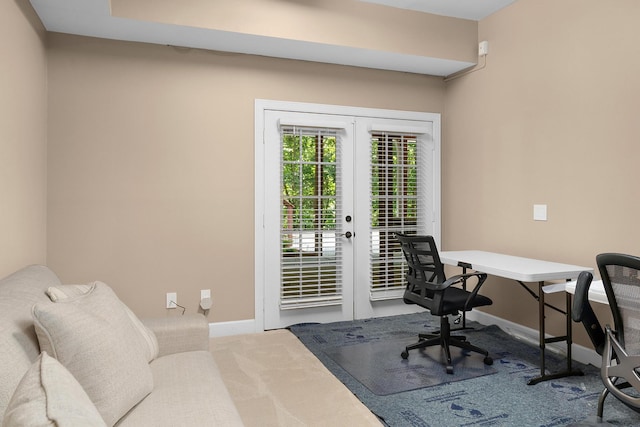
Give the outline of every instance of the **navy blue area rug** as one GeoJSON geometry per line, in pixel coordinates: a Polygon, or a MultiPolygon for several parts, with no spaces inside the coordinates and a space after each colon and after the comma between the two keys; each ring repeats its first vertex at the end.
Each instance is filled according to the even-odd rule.
{"type": "MultiPolygon", "coordinates": [[[[599,394],[603,388],[597,367],[578,365],[585,375],[547,381],[534,385],[527,385],[528,380],[539,375],[539,349],[527,342],[513,338],[496,326],[483,326],[473,322],[466,322],[475,329],[463,331],[469,341],[488,350],[494,361],[490,371],[480,375],[466,375],[460,366],[470,360],[482,361],[482,356],[474,354],[458,354],[453,377],[459,370],[460,379],[448,379],[436,353],[423,354],[415,350],[410,353],[408,363],[414,363],[421,358],[430,359],[430,368],[421,371],[420,386],[411,385],[404,391],[400,391],[402,379],[387,376],[389,371],[395,368],[407,375],[413,370],[403,368],[401,354],[405,340],[415,340],[418,332],[429,332],[438,328],[437,320],[424,313],[326,324],[303,324],[289,328],[322,362],[341,381],[373,412],[388,426],[438,427],[459,426],[562,426],[594,419],[599,394]],[[374,366],[379,363],[390,363],[386,368],[377,370],[363,367],[368,364],[374,366]],[[387,355],[367,355],[366,349],[387,355]],[[375,348],[388,348],[380,352],[375,348]],[[345,360],[350,356],[357,360],[345,360]]],[[[615,426],[640,426],[640,416],[609,396],[605,404],[604,420],[615,426]]],[[[547,368],[553,372],[563,369],[565,361],[560,357],[548,351],[547,368]]]]}

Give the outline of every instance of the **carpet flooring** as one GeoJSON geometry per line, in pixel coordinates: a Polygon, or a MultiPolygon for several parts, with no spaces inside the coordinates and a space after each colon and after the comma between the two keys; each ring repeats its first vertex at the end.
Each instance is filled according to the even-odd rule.
{"type": "MultiPolygon", "coordinates": [[[[457,381],[453,380],[436,385],[430,384],[412,390],[378,395],[365,382],[357,379],[358,373],[350,373],[351,368],[343,362],[336,361],[335,354],[341,349],[365,344],[372,348],[377,344],[386,343],[437,328],[432,318],[424,313],[413,314],[337,323],[294,325],[290,329],[312,353],[374,413],[390,426],[434,427],[463,426],[545,426],[590,425],[596,412],[597,400],[602,387],[597,367],[578,365],[586,375],[546,381],[535,385],[527,385],[527,381],[539,374],[539,349],[527,342],[513,338],[495,326],[484,326],[470,322],[475,329],[464,332],[470,342],[487,349],[494,360],[495,373],[457,381]]],[[[640,426],[640,415],[630,410],[610,396],[605,403],[604,419],[612,426],[640,426]]],[[[547,367],[552,373],[563,368],[564,360],[551,352],[547,358],[547,367]]],[[[401,347],[388,349],[388,360],[402,367],[401,347]]],[[[431,356],[412,351],[408,360],[431,356]]],[[[366,356],[361,353],[357,365],[369,363],[366,356]]],[[[434,376],[444,367],[433,366],[434,376]]]]}
{"type": "Polygon", "coordinates": [[[293,334],[286,330],[275,330],[258,333],[210,338],[210,350],[219,368],[223,380],[246,427],[321,427],[328,426],[377,427],[381,425],[377,417],[364,405],[333,375],[323,365],[293,334]]]}

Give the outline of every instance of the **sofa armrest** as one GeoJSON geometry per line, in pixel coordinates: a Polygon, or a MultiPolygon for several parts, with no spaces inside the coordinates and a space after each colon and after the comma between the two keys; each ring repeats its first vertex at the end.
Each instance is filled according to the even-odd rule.
{"type": "Polygon", "coordinates": [[[209,326],[205,317],[201,314],[189,314],[185,315],[160,318],[144,319],[142,321],[156,336],[159,348],[159,357],[170,354],[190,351],[205,350],[209,351],[209,326]]]}

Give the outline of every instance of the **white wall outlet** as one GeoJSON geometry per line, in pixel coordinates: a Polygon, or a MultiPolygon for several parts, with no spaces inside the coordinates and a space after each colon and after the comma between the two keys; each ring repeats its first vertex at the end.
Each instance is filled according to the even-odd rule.
{"type": "Polygon", "coordinates": [[[478,48],[478,54],[479,56],[483,56],[487,55],[489,50],[489,45],[487,40],[480,42],[478,48]]]}
{"type": "Polygon", "coordinates": [[[177,307],[177,293],[173,292],[171,293],[167,293],[166,296],[166,308],[171,309],[173,309],[177,307]]]}
{"type": "Polygon", "coordinates": [[[534,204],[533,207],[533,219],[536,221],[547,221],[547,205],[545,204],[534,204]]]}
{"type": "Polygon", "coordinates": [[[204,289],[206,290],[201,290],[201,292],[200,307],[205,311],[210,309],[212,305],[211,298],[211,293],[210,289],[204,289]]]}

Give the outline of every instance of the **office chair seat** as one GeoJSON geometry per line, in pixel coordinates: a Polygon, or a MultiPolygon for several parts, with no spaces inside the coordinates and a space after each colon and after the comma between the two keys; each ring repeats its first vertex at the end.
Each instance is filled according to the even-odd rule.
{"type": "MultiPolygon", "coordinates": [[[[444,314],[449,314],[456,315],[461,311],[461,307],[464,307],[469,297],[470,292],[467,291],[460,288],[450,287],[444,292],[444,298],[442,304],[441,312],[444,314]]],[[[485,296],[477,294],[471,303],[471,308],[492,305],[492,300],[485,296]]]]}

